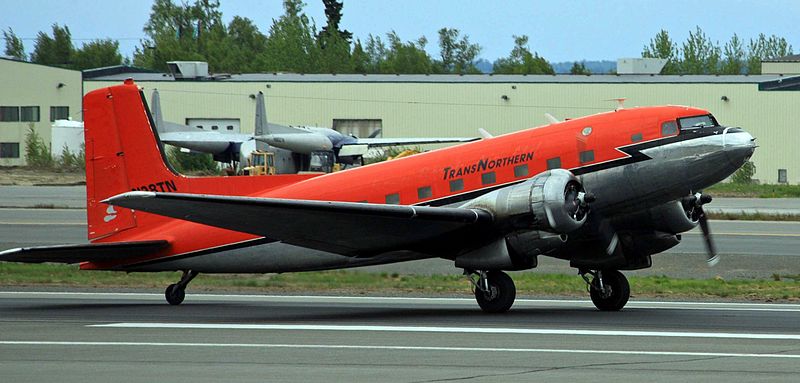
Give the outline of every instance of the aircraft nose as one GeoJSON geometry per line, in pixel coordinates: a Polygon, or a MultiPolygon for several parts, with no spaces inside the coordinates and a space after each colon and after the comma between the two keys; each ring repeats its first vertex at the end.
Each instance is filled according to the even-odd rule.
{"type": "Polygon", "coordinates": [[[749,133],[739,128],[726,128],[723,134],[723,143],[724,149],[730,161],[740,165],[748,161],[753,154],[757,146],[755,142],[756,139],[749,133]]]}

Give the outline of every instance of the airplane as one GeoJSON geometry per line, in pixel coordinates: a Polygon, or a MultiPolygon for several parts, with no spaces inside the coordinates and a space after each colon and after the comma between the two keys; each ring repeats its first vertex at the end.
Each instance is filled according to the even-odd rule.
{"type": "Polygon", "coordinates": [[[703,206],[712,200],[701,190],[728,177],[750,158],[756,149],[755,139],[742,128],[721,126],[709,111],[681,105],[631,108],[597,114],[329,174],[279,175],[254,179],[242,177],[187,177],[174,173],[167,164],[142,92],[131,79],[123,84],[93,91],[84,97],[87,187],[88,244],[19,248],[0,252],[0,261],[80,263],[80,269],[134,272],[182,271],[182,278],[164,291],[167,302],[176,305],[184,301],[187,284],[200,273],[276,273],[337,269],[440,257],[452,261],[472,283],[476,302],[485,313],[503,313],[512,307],[517,289],[506,271],[535,269],[539,255],[567,260],[588,285],[591,300],[600,311],[620,311],[630,298],[630,286],[622,271],[650,268],[653,256],[680,243],[682,233],[700,226],[705,238],[710,265],[718,259],[703,206]]]}
{"type": "Polygon", "coordinates": [[[254,134],[227,133],[211,132],[197,128],[165,121],[161,112],[159,90],[154,90],[151,98],[153,106],[152,113],[161,141],[165,143],[194,151],[213,154],[215,161],[245,163],[251,152],[255,150],[274,152],[278,173],[295,173],[299,170],[330,169],[334,162],[350,165],[361,165],[363,156],[370,148],[407,145],[453,143],[469,142],[478,139],[473,137],[377,138],[382,130],[376,130],[368,138],[359,138],[343,134],[333,129],[320,127],[304,126],[291,126],[269,123],[267,119],[263,92],[256,94],[256,109],[254,134]],[[324,164],[313,166],[315,162],[324,164]]]}

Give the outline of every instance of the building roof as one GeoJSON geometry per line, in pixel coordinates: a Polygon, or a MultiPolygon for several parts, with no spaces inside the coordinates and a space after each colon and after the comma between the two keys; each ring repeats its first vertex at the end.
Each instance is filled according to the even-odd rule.
{"type": "Polygon", "coordinates": [[[18,59],[13,57],[4,56],[0,56],[0,60],[5,61],[17,62],[17,63],[33,65],[49,68],[73,72],[81,72],[76,70],[52,65],[40,64],[18,59]]]}
{"type": "Polygon", "coordinates": [[[793,55],[785,56],[777,58],[769,59],[762,60],[762,62],[800,62],[800,54],[796,54],[798,55],[793,55]]]}
{"type": "Polygon", "coordinates": [[[163,81],[204,82],[312,82],[379,83],[536,83],[703,83],[750,83],[755,84],[778,79],[780,75],[617,75],[610,74],[594,75],[493,75],[489,74],[463,75],[434,74],[430,75],[349,74],[305,74],[283,73],[262,73],[222,75],[214,75],[196,80],[188,79],[177,80],[168,73],[152,73],[124,72],[114,74],[94,76],[90,78],[84,77],[88,81],[123,81],[128,78],[141,82],[163,81]]]}
{"type": "Polygon", "coordinates": [[[118,75],[124,74],[141,73],[157,73],[152,70],[139,67],[132,66],[126,65],[116,65],[110,66],[83,70],[82,73],[84,79],[89,79],[98,77],[118,75]]]}

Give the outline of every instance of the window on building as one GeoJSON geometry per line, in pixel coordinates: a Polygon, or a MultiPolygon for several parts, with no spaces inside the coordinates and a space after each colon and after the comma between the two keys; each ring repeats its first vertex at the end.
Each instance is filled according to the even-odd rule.
{"type": "Polygon", "coordinates": [[[594,161],[594,154],[593,150],[586,150],[588,151],[583,151],[579,153],[579,158],[581,164],[586,163],[594,161]]]}
{"type": "Polygon", "coordinates": [[[0,106],[0,121],[5,122],[14,122],[19,121],[19,107],[13,106],[0,106]]]}
{"type": "Polygon", "coordinates": [[[529,172],[527,163],[522,165],[519,165],[514,167],[514,176],[517,177],[523,177],[528,176],[529,172]]]}
{"type": "Polygon", "coordinates": [[[457,179],[455,180],[451,180],[449,183],[451,193],[452,192],[460,191],[464,189],[464,183],[463,179],[457,179]]]}
{"type": "Polygon", "coordinates": [[[0,143],[0,158],[20,158],[19,147],[19,143],[0,143]]]}
{"type": "Polygon", "coordinates": [[[40,110],[38,106],[25,106],[20,108],[20,121],[29,122],[40,122],[40,110]]]}
{"type": "Polygon", "coordinates": [[[642,133],[636,133],[631,136],[631,142],[633,143],[638,142],[643,140],[643,136],[642,133]]]}
{"type": "Polygon", "coordinates": [[[492,184],[496,182],[496,176],[495,172],[486,172],[488,173],[483,173],[481,176],[482,185],[487,185],[492,184]]]}
{"type": "Polygon", "coordinates": [[[69,119],[69,106],[50,106],[50,121],[53,122],[59,119],[69,119]]]}
{"type": "Polygon", "coordinates": [[[344,135],[365,138],[375,135],[381,138],[382,123],[382,119],[333,119],[332,128],[344,135]]]}
{"type": "Polygon", "coordinates": [[[662,123],[661,130],[662,137],[663,136],[669,136],[674,135],[677,133],[678,129],[677,123],[674,121],[669,121],[662,123]]]}
{"type": "Polygon", "coordinates": [[[400,202],[400,200],[399,193],[394,193],[392,194],[386,195],[385,199],[385,203],[388,204],[399,204],[400,202]]]}
{"type": "Polygon", "coordinates": [[[418,188],[418,199],[423,200],[421,199],[426,199],[432,197],[432,190],[430,186],[424,186],[426,187],[422,187],[418,188]]]}
{"type": "Polygon", "coordinates": [[[554,157],[556,158],[551,158],[546,161],[548,171],[550,169],[556,169],[561,168],[561,162],[560,157],[554,157]]]}
{"type": "Polygon", "coordinates": [[[778,169],[778,183],[788,183],[787,169],[778,169]]]}

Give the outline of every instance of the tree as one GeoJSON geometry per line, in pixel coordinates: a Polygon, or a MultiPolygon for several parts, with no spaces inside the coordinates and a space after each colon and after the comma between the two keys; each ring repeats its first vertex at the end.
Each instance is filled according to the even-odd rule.
{"type": "Polygon", "coordinates": [[[680,64],[680,72],[683,74],[715,74],[719,72],[720,52],[720,48],[709,39],[703,32],[698,25],[693,33],[690,31],[688,39],[682,46],[682,53],[683,59],[680,64]]]}
{"type": "Polygon", "coordinates": [[[339,25],[342,15],[342,11],[343,3],[335,0],[323,0],[327,20],[327,24],[317,35],[317,43],[320,50],[320,56],[319,71],[327,73],[348,73],[353,71],[353,63],[351,62],[350,43],[352,37],[352,33],[346,30],[340,30],[339,25]]]}
{"type": "Polygon", "coordinates": [[[22,41],[13,31],[9,26],[8,31],[3,31],[3,35],[5,40],[5,49],[4,53],[6,56],[15,58],[21,60],[26,60],[26,55],[24,51],[24,46],[22,41]]]}
{"type": "Polygon", "coordinates": [[[497,74],[553,74],[555,73],[551,65],[543,58],[536,53],[532,53],[527,46],[529,37],[525,35],[519,36],[514,35],[515,45],[508,57],[498,59],[493,66],[493,72],[497,74]]]}
{"type": "Polygon", "coordinates": [[[389,48],[386,52],[386,57],[380,66],[380,73],[409,74],[423,74],[432,73],[434,68],[433,61],[425,50],[427,39],[423,36],[415,41],[409,41],[404,44],[394,30],[386,35],[389,41],[389,48]]]}
{"type": "Polygon", "coordinates": [[[743,43],[742,43],[737,34],[734,33],[729,42],[726,43],[723,49],[724,58],[721,64],[720,74],[733,75],[741,75],[745,68],[745,55],[743,43]]]}
{"type": "Polygon", "coordinates": [[[436,63],[442,73],[480,73],[475,64],[476,59],[481,50],[480,44],[471,44],[467,35],[461,36],[458,29],[450,28],[443,28],[439,30],[439,43],[441,60],[436,63]]]}
{"type": "Polygon", "coordinates": [[[143,30],[148,36],[134,52],[134,64],[142,67],[159,70],[168,70],[166,62],[176,60],[193,60],[208,61],[211,71],[225,70],[221,67],[220,59],[227,56],[227,46],[222,43],[226,35],[226,31],[221,19],[218,0],[196,0],[194,4],[175,5],[171,0],[155,0],[151,9],[151,15],[143,30]]]}
{"type": "Polygon", "coordinates": [[[71,66],[74,69],[80,70],[110,66],[119,65],[123,62],[122,56],[119,51],[119,42],[109,39],[103,40],[95,40],[84,44],[81,48],[74,52],[73,58],[73,62],[71,66]]]}
{"type": "Polygon", "coordinates": [[[318,69],[319,49],[315,38],[316,34],[315,27],[303,11],[304,3],[300,0],[284,0],[284,7],[285,13],[278,20],[274,20],[267,39],[264,53],[259,56],[259,63],[264,70],[271,71],[284,71],[302,73],[315,73],[318,69]]]}
{"type": "Polygon", "coordinates": [[[71,67],[74,52],[74,48],[71,39],[71,34],[67,26],[61,27],[57,24],[52,24],[53,38],[45,33],[40,31],[37,35],[33,54],[31,58],[32,62],[47,65],[65,67],[71,67]]]}
{"type": "Polygon", "coordinates": [[[582,62],[574,62],[573,65],[570,70],[570,74],[575,75],[590,75],[591,71],[590,70],[586,68],[585,64],[582,62]]]}
{"type": "Polygon", "coordinates": [[[661,74],[679,74],[678,50],[677,46],[671,39],[667,31],[662,29],[650,42],[649,45],[643,48],[642,57],[645,58],[654,58],[667,59],[667,62],[661,72],[661,74]]]}
{"type": "Polygon", "coordinates": [[[761,61],[767,59],[774,59],[792,54],[792,48],[785,38],[780,38],[774,35],[767,37],[762,32],[756,40],[751,39],[748,45],[747,62],[747,72],[750,74],[761,74],[761,61]]]}

